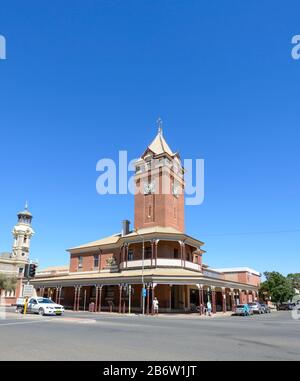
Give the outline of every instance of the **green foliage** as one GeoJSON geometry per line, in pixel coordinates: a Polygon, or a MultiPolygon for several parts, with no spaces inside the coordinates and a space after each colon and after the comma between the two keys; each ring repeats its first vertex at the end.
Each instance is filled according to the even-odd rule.
{"type": "Polygon", "coordinates": [[[296,289],[300,290],[300,273],[295,273],[291,274],[288,274],[287,277],[292,283],[293,287],[296,289]]]}
{"type": "Polygon", "coordinates": [[[289,277],[286,277],[281,274],[277,272],[265,272],[264,275],[266,277],[266,281],[262,283],[259,292],[260,296],[263,298],[266,296],[271,297],[271,300],[276,303],[281,303],[286,302],[294,296],[294,289],[292,281],[289,277]]]}
{"type": "Polygon", "coordinates": [[[2,273],[0,273],[0,290],[12,291],[16,289],[17,282],[17,278],[14,276],[8,276],[2,273]]]}

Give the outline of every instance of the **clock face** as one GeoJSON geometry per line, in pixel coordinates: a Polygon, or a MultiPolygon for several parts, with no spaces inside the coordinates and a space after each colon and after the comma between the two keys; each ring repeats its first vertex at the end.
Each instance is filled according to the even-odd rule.
{"type": "Polygon", "coordinates": [[[144,192],[145,194],[149,194],[154,193],[155,189],[155,186],[153,182],[149,183],[145,183],[144,186],[144,192]]]}
{"type": "Polygon", "coordinates": [[[177,184],[173,184],[173,195],[177,197],[178,197],[179,193],[179,186],[177,184]]]}

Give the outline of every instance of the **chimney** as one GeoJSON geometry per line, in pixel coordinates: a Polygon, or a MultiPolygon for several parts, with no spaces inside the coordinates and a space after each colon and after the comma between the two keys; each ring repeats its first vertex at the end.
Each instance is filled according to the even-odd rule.
{"type": "Polygon", "coordinates": [[[130,230],[130,221],[128,220],[123,220],[122,223],[122,236],[124,236],[128,234],[129,234],[130,230]]]}

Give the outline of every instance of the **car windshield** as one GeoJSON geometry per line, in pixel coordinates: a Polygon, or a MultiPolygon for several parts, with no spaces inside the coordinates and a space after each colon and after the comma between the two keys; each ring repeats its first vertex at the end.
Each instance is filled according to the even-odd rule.
{"type": "Polygon", "coordinates": [[[38,302],[40,303],[53,304],[55,303],[51,300],[46,298],[38,298],[38,302]]]}
{"type": "Polygon", "coordinates": [[[258,305],[258,303],[247,303],[251,306],[253,306],[258,305]]]}
{"type": "Polygon", "coordinates": [[[238,305],[237,308],[243,308],[245,306],[243,305],[238,305]]]}

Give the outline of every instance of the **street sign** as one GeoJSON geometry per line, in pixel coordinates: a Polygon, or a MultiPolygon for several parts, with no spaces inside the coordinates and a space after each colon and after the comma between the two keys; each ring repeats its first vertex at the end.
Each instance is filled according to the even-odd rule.
{"type": "Polygon", "coordinates": [[[23,292],[23,297],[32,297],[33,295],[34,290],[34,286],[32,285],[24,285],[23,292]]]}
{"type": "Polygon", "coordinates": [[[142,290],[142,296],[145,298],[147,295],[147,291],[144,287],[142,290]]]}

